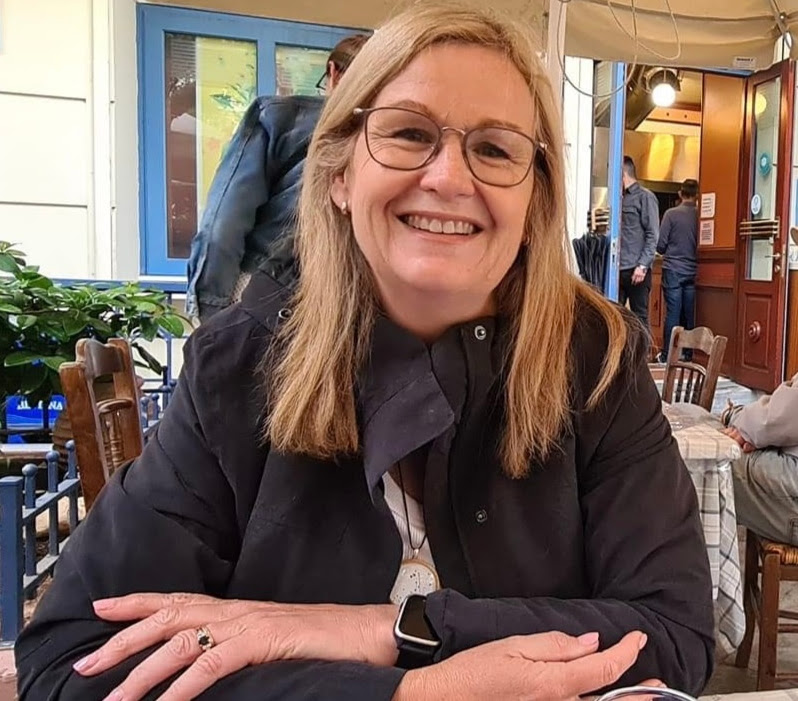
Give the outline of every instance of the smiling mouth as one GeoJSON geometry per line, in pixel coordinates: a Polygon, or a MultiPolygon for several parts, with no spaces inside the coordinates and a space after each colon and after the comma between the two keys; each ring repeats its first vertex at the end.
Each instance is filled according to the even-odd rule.
{"type": "Polygon", "coordinates": [[[401,221],[412,228],[422,231],[435,234],[467,236],[481,232],[483,230],[472,223],[461,220],[435,218],[416,215],[404,215],[398,217],[401,221]]]}

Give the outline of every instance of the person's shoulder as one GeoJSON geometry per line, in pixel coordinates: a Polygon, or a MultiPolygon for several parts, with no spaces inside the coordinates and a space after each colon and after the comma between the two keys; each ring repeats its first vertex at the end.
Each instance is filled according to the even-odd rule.
{"type": "Polygon", "coordinates": [[[268,349],[278,326],[288,315],[290,291],[261,271],[255,273],[245,291],[241,301],[219,312],[203,323],[191,334],[186,350],[186,357],[205,378],[217,377],[229,379],[232,374],[243,373],[244,377],[250,376],[268,349]]]}
{"type": "Polygon", "coordinates": [[[641,355],[647,352],[648,345],[647,334],[637,319],[625,308],[607,299],[591,294],[578,294],[575,305],[571,347],[574,368],[577,373],[579,384],[586,388],[593,388],[600,377],[611,343],[617,342],[617,334],[622,333],[625,337],[620,372],[637,362],[641,355]]]}
{"type": "Polygon", "coordinates": [[[324,99],[320,97],[291,95],[293,96],[262,96],[257,99],[261,115],[272,114],[296,115],[307,113],[318,115],[321,111],[324,104],[324,99]]]}

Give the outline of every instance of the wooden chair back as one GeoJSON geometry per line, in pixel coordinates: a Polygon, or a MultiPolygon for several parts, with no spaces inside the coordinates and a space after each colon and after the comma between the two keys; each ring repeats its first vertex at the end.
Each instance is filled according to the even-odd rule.
{"type": "Polygon", "coordinates": [[[81,339],[76,345],[76,361],[62,364],[59,371],[77,454],[80,480],[87,511],[114,471],[122,464],[138,456],[143,451],[143,438],[139,408],[139,398],[130,345],[123,339],[111,339],[106,345],[91,339],[81,339]],[[112,382],[97,383],[98,378],[108,378],[112,378],[112,382]],[[97,391],[101,386],[104,390],[98,400],[97,391]]]}
{"type": "Polygon", "coordinates": [[[714,335],[707,327],[701,327],[688,331],[678,325],[672,332],[666,365],[662,396],[663,400],[669,403],[680,402],[698,404],[708,411],[711,410],[722,363],[728,339],[724,336],[714,335]],[[707,361],[705,366],[697,362],[695,357],[696,351],[706,355],[707,361]],[[693,360],[681,360],[684,351],[692,351],[693,360]]]}

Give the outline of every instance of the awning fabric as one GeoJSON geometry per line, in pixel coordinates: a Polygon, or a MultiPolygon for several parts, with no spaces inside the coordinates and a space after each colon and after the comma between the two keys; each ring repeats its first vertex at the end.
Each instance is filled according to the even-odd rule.
{"type": "Polygon", "coordinates": [[[565,54],[574,56],[630,62],[636,60],[640,64],[749,70],[760,70],[774,63],[776,45],[782,34],[778,18],[780,14],[782,27],[793,32],[792,58],[798,57],[798,0],[670,0],[681,44],[681,54],[676,58],[677,44],[673,25],[665,0],[635,0],[639,46],[619,27],[619,23],[633,35],[632,0],[556,0],[551,22],[565,21],[565,54]]]}

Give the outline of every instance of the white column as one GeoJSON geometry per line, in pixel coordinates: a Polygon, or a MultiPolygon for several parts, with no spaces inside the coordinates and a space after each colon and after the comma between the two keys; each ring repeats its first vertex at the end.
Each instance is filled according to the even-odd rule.
{"type": "Polygon", "coordinates": [[[102,279],[112,279],[114,275],[112,230],[111,223],[112,195],[111,191],[112,175],[110,108],[111,96],[111,12],[107,0],[91,0],[91,61],[90,65],[91,103],[90,117],[91,127],[91,181],[88,217],[90,249],[93,253],[90,277],[102,279]]]}
{"type": "Polygon", "coordinates": [[[113,30],[111,38],[111,53],[112,57],[110,119],[112,134],[112,182],[111,227],[113,246],[114,278],[124,280],[138,280],[140,267],[139,210],[138,95],[138,80],[136,30],[136,0],[112,0],[111,23],[113,30]]]}
{"type": "Polygon", "coordinates": [[[563,124],[565,144],[567,209],[567,226],[570,239],[579,238],[586,230],[586,221],[591,202],[591,184],[593,121],[593,101],[590,96],[593,91],[593,60],[567,56],[565,60],[565,72],[568,78],[565,82],[563,104],[563,124]]]}
{"type": "Polygon", "coordinates": [[[567,4],[557,0],[548,0],[548,17],[546,54],[548,73],[558,101],[558,106],[562,107],[562,97],[563,75],[561,63],[564,52],[565,29],[567,10],[567,4]]]}

